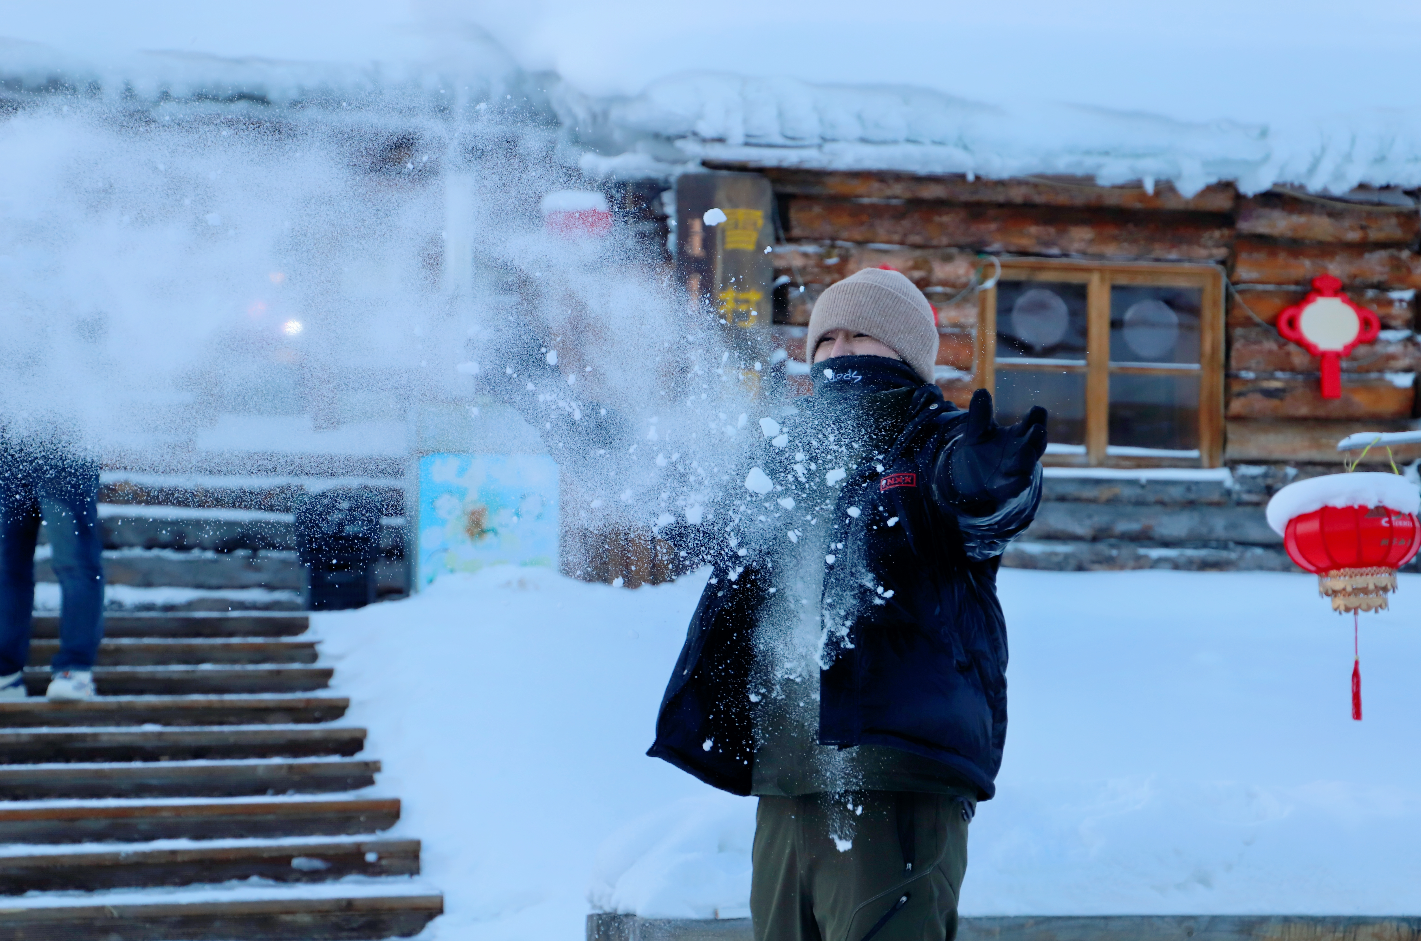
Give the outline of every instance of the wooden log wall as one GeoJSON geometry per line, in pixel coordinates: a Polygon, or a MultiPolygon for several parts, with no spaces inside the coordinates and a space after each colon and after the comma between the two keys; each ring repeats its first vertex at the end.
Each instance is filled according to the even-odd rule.
{"type": "Polygon", "coordinates": [[[1231,461],[1336,461],[1335,441],[1348,432],[1363,430],[1393,430],[1411,426],[1417,411],[1415,375],[1421,367],[1421,349],[1416,340],[1415,290],[1421,286],[1421,215],[1410,205],[1362,205],[1351,207],[1302,195],[1270,192],[1237,200],[1235,241],[1230,276],[1239,291],[1229,302],[1227,317],[1229,348],[1226,409],[1226,458],[1231,461]],[[1304,351],[1258,321],[1273,325],[1282,309],[1303,299],[1310,279],[1325,272],[1338,276],[1353,299],[1377,312],[1385,332],[1377,342],[1361,346],[1343,361],[1342,398],[1330,401],[1321,398],[1317,362],[1304,351]]]}
{"type": "Polygon", "coordinates": [[[889,265],[907,274],[939,308],[941,343],[938,363],[960,374],[939,381],[948,397],[964,403],[974,385],[970,375],[977,311],[974,297],[958,297],[978,264],[977,253],[1223,264],[1238,293],[1227,300],[1226,460],[1232,462],[1336,462],[1335,441],[1350,431],[1413,428],[1418,410],[1414,376],[1421,368],[1414,295],[1421,284],[1421,214],[1406,194],[1379,191],[1356,203],[1281,191],[1245,196],[1223,183],[1186,198],[1166,183],[1149,192],[1136,186],[1101,187],[1080,179],[1038,178],[997,181],[884,173],[806,171],[726,165],[724,169],[757,170],[772,180],[786,241],[773,253],[782,291],[775,320],[791,345],[801,337],[814,301],[827,286],[863,268],[889,265]],[[1304,297],[1311,277],[1326,272],[1341,278],[1352,299],[1377,311],[1385,332],[1378,342],[1360,347],[1343,362],[1343,398],[1322,400],[1317,362],[1271,327],[1281,310],[1304,297]]]}

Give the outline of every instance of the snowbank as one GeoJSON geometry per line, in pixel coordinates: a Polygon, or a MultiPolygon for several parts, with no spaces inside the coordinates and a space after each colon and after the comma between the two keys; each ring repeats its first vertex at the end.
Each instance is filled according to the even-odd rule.
{"type": "Polygon", "coordinates": [[[1291,518],[1329,506],[1335,507],[1358,506],[1370,507],[1384,506],[1401,513],[1417,514],[1421,509],[1421,495],[1416,484],[1397,474],[1378,472],[1354,472],[1320,476],[1288,485],[1273,495],[1267,507],[1267,521],[1273,530],[1282,536],[1291,518]]]}
{"type": "MultiPolygon", "coordinates": [[[[1404,575],[1392,611],[1364,620],[1361,646],[1366,721],[1349,720],[1350,627],[1318,601],[1311,577],[1260,573],[1058,573],[1006,570],[1000,587],[1012,640],[1012,725],[997,799],[982,806],[973,825],[964,914],[1280,913],[1395,914],[1421,910],[1421,756],[1411,747],[1421,694],[1413,680],[1421,639],[1410,627],[1421,613],[1421,578],[1404,575]]],[[[354,699],[350,720],[370,728],[370,753],[385,762],[378,788],[405,799],[400,832],[424,840],[424,877],[447,893],[447,913],[426,936],[445,939],[579,938],[589,906],[667,917],[733,917],[747,912],[754,802],[714,792],[664,763],[644,757],[657,705],[704,576],[632,591],[582,584],[539,570],[500,569],[442,582],[414,599],[314,617],[340,690],[354,699]]]]}

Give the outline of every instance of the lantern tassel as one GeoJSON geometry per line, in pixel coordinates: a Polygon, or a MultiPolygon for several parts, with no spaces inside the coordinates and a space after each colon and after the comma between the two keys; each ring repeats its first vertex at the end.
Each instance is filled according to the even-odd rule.
{"type": "Polygon", "coordinates": [[[1351,680],[1352,712],[1352,719],[1356,721],[1362,721],[1361,683],[1358,638],[1358,613],[1354,610],[1354,668],[1351,680]]]}

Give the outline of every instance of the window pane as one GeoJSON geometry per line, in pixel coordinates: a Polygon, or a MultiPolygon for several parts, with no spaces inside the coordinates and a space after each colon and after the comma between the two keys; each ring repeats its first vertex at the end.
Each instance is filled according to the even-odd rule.
{"type": "Polygon", "coordinates": [[[1198,432],[1199,380],[1197,374],[1175,376],[1129,375],[1113,374],[1110,378],[1110,392],[1108,442],[1111,447],[1123,447],[1191,451],[1199,448],[1198,432]]]}
{"type": "Polygon", "coordinates": [[[1028,369],[998,369],[995,375],[995,404],[998,422],[1006,424],[1020,420],[1032,406],[1039,405],[1049,410],[1048,444],[1085,445],[1085,373],[1028,369]]]}
{"type": "Polygon", "coordinates": [[[1082,360],[1086,358],[1086,306],[1087,287],[1084,283],[1003,281],[997,287],[997,331],[996,354],[997,359],[1038,358],[1082,360]]]}
{"type": "Polygon", "coordinates": [[[1200,313],[1203,292],[1196,288],[1177,288],[1146,286],[1114,286],[1111,290],[1110,358],[1112,362],[1198,364],[1200,355],[1200,313]]]}

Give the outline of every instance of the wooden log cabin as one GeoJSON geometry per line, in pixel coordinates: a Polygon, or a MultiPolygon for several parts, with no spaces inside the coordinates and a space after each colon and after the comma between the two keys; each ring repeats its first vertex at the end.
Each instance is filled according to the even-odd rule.
{"type": "MultiPolygon", "coordinates": [[[[1052,412],[1046,494],[1038,522],[1009,551],[1007,565],[1064,569],[1171,567],[1292,570],[1278,539],[1263,522],[1263,505],[1274,490],[1290,480],[1338,469],[1337,441],[1352,432],[1402,430],[1417,427],[1415,290],[1421,286],[1421,220],[1414,195],[1396,189],[1365,189],[1334,196],[1281,186],[1250,196],[1223,182],[1186,197],[1169,184],[1102,186],[1083,178],[1041,177],[995,180],[882,172],[823,171],[707,161],[707,170],[761,175],[771,185],[775,215],[773,337],[793,360],[802,360],[805,329],[814,301],[827,286],[865,267],[890,265],[908,275],[934,301],[939,317],[938,381],[946,396],[963,406],[975,387],[990,388],[1007,417],[1040,403],[1052,412]],[[1275,329],[1280,312],[1301,300],[1321,273],[1335,275],[1353,300],[1378,314],[1381,335],[1342,360],[1341,398],[1322,398],[1318,361],[1275,329]]],[[[1414,478],[1415,446],[1391,454],[1414,478]]],[[[1364,460],[1385,467],[1389,453],[1374,449],[1364,460]]]]}
{"type": "MultiPolygon", "coordinates": [[[[621,230],[653,257],[692,234],[668,217],[667,180],[696,158],[705,171],[752,178],[765,193],[769,254],[736,276],[763,279],[764,297],[736,312],[789,354],[777,371],[792,385],[812,304],[828,285],[866,266],[890,265],[910,276],[939,308],[938,380],[948,397],[963,405],[975,387],[990,387],[1007,417],[1038,401],[1052,411],[1046,497],[1036,523],[1008,552],[1007,565],[1069,569],[1173,567],[1293,569],[1262,515],[1269,494],[1292,479],[1337,469],[1336,442],[1349,433],[1417,427],[1415,290],[1421,286],[1421,219],[1416,193],[1392,187],[1328,193],[1281,185],[1252,195],[1225,181],[1185,195],[1168,182],[1104,186],[1087,177],[1031,176],[1004,179],[878,170],[836,171],[778,166],[785,160],[830,160],[861,144],[854,161],[881,159],[873,149],[899,118],[948,151],[956,146],[942,130],[963,117],[957,103],[883,94],[852,106],[875,109],[877,131],[857,142],[847,130],[799,126],[793,139],[771,127],[798,99],[755,111],[756,134],[731,126],[754,108],[696,111],[699,95],[657,99],[657,108],[608,111],[591,124],[632,121],[620,131],[646,151],[580,156],[584,187],[604,190],[621,230]],[[1352,299],[1377,313],[1383,332],[1342,361],[1341,397],[1323,398],[1317,359],[1278,335],[1274,322],[1323,273],[1335,275],[1352,299]]],[[[643,529],[609,527],[563,561],[570,574],[633,585],[674,575],[682,557],[643,529]]],[[[434,125],[389,133],[373,121],[351,164],[408,194],[449,179],[436,169],[449,141],[434,125]]],[[[327,119],[319,109],[271,110],[263,122],[217,116],[205,100],[182,118],[254,133],[318,126],[327,119]]],[[[1227,164],[1260,159],[1238,128],[1220,133],[1227,164]]],[[[1150,160],[1168,167],[1174,132],[1142,139],[1150,160]]],[[[1089,150],[1051,158],[1059,163],[1102,167],[1103,139],[1089,150]]],[[[13,114],[66,86],[5,94],[13,114]]],[[[1393,455],[1413,478],[1421,447],[1410,446],[1393,455]]],[[[1351,166],[1365,156],[1327,152],[1317,162],[1351,166]]],[[[432,248],[420,261],[426,271],[444,271],[441,251],[432,248]]],[[[529,112],[560,121],[548,103],[532,101],[529,112]]],[[[555,156],[530,147],[528,169],[555,156]]],[[[1364,460],[1382,468],[1389,455],[1374,449],[1364,460]]],[[[987,158],[993,139],[975,141],[987,158]]],[[[1004,123],[987,135],[1016,133],[1004,123]]],[[[329,409],[306,402],[315,416],[329,409]]]]}

